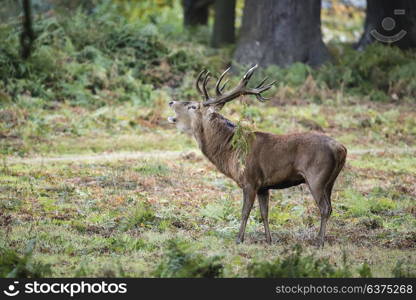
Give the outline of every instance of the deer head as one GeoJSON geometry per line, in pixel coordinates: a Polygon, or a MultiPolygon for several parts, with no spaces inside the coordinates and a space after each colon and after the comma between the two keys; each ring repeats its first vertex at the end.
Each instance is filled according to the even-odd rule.
{"type": "Polygon", "coordinates": [[[247,86],[254,72],[259,66],[255,65],[248,70],[239,82],[236,87],[226,92],[224,92],[227,81],[222,84],[225,75],[229,72],[230,68],[224,71],[216,82],[215,87],[216,97],[211,97],[207,89],[207,85],[211,77],[210,71],[204,70],[198,75],[195,86],[199,94],[203,97],[204,101],[202,102],[190,101],[171,101],[169,104],[175,112],[177,116],[168,118],[168,122],[175,124],[180,131],[192,135],[197,127],[202,122],[212,122],[215,116],[221,118],[220,114],[214,114],[217,112],[227,103],[243,95],[255,95],[258,100],[263,102],[269,99],[262,97],[262,93],[270,89],[275,83],[275,81],[266,85],[267,77],[263,80],[254,88],[248,88],[247,86]]]}

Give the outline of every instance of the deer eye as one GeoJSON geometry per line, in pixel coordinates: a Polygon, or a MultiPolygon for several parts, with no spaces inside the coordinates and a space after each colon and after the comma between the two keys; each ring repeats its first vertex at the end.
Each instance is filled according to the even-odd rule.
{"type": "Polygon", "coordinates": [[[188,106],[188,110],[193,109],[194,111],[197,107],[193,105],[192,106],[188,106]]]}

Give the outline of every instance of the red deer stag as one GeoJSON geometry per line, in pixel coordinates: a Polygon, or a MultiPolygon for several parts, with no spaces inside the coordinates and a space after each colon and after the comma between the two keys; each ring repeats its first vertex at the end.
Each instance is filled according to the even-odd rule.
{"type": "Polygon", "coordinates": [[[260,102],[266,100],[261,93],[271,88],[274,82],[266,85],[264,80],[255,88],[248,88],[247,85],[258,65],[248,70],[235,88],[227,92],[223,92],[225,84],[221,86],[221,82],[229,69],[222,74],[215,85],[216,97],[210,97],[206,87],[210,77],[210,73],[206,71],[201,72],[196,81],[196,87],[198,91],[204,98],[204,102],[172,101],[168,104],[176,113],[176,117],[169,117],[169,122],[175,124],[180,131],[192,135],[196,140],[202,152],[222,173],[234,180],[243,191],[243,197],[242,220],[236,242],[243,243],[246,224],[257,194],[267,242],[271,244],[271,237],[268,223],[269,189],[282,189],[306,183],[320,211],[321,219],[320,228],[318,236],[318,245],[323,246],[325,237],[326,225],[332,211],[331,202],[331,193],[335,180],[343,167],[346,159],[347,151],[345,147],[333,139],[322,134],[310,132],[279,135],[263,132],[254,132],[243,166],[240,162],[238,150],[232,147],[232,140],[236,126],[218,112],[224,104],[242,95],[255,95],[260,102]]]}

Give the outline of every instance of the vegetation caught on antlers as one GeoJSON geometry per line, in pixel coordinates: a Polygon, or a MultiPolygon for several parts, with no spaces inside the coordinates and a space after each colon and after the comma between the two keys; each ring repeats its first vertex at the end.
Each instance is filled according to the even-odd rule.
{"type": "Polygon", "coordinates": [[[245,170],[245,161],[247,156],[251,149],[251,144],[255,138],[255,135],[253,129],[243,121],[241,120],[237,122],[231,142],[232,147],[237,153],[240,165],[241,170],[245,170]]]}

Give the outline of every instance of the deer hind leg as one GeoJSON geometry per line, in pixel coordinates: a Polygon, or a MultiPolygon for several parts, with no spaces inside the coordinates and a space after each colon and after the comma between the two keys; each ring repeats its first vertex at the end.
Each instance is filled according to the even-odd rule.
{"type": "Polygon", "coordinates": [[[253,188],[249,187],[244,187],[243,190],[243,199],[242,218],[240,228],[237,238],[236,243],[239,244],[243,242],[244,240],[245,229],[250,212],[253,206],[256,194],[253,188]]]}
{"type": "MultiPolygon", "coordinates": [[[[325,200],[321,201],[318,205],[320,209],[321,215],[321,224],[320,231],[318,235],[318,236],[320,240],[320,244],[323,248],[324,243],[326,224],[332,212],[331,196],[334,184],[343,166],[342,164],[341,166],[334,170],[331,175],[324,188],[323,193],[320,198],[325,200]],[[324,216],[325,221],[322,221],[322,216],[324,216]],[[322,203],[324,202],[325,204],[322,203]]],[[[315,201],[316,199],[314,195],[315,201]]]]}
{"type": "Polygon", "coordinates": [[[339,148],[336,155],[333,158],[333,163],[331,168],[325,168],[320,171],[317,169],[313,171],[311,169],[309,174],[305,178],[311,192],[320,211],[321,217],[321,222],[320,229],[318,234],[318,238],[319,246],[324,247],[324,242],[327,222],[332,212],[331,197],[332,190],[335,182],[345,163],[346,153],[346,148],[339,148]]]}
{"type": "Polygon", "coordinates": [[[313,196],[317,204],[320,211],[321,218],[320,229],[318,235],[318,245],[319,247],[323,247],[325,238],[326,228],[327,222],[332,212],[332,208],[330,199],[329,198],[325,189],[310,187],[313,196]]]}
{"type": "Polygon", "coordinates": [[[262,219],[264,226],[266,238],[266,242],[271,245],[272,241],[271,236],[269,228],[268,216],[269,204],[269,190],[264,190],[266,191],[260,191],[257,193],[257,197],[259,202],[260,211],[262,219]]]}
{"type": "Polygon", "coordinates": [[[309,188],[314,199],[320,211],[321,218],[320,229],[318,235],[318,244],[319,248],[324,246],[325,235],[327,222],[332,212],[332,208],[330,196],[333,184],[328,180],[330,179],[326,176],[325,181],[323,177],[319,178],[318,176],[317,180],[307,180],[309,188]]]}

